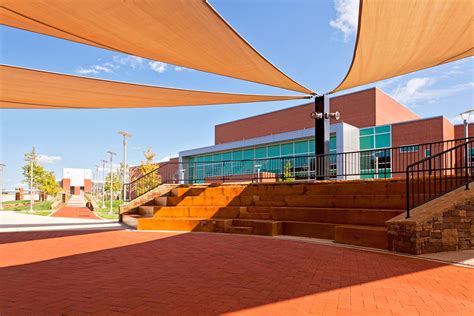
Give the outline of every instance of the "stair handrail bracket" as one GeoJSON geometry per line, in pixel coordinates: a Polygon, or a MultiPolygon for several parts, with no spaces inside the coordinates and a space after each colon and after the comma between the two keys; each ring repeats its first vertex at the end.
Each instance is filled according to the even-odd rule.
{"type": "Polygon", "coordinates": [[[410,218],[410,211],[419,206],[452,191],[465,186],[465,190],[469,190],[469,184],[472,180],[473,170],[473,148],[474,138],[466,138],[464,142],[450,146],[442,151],[415,162],[406,167],[406,218],[410,218]]]}

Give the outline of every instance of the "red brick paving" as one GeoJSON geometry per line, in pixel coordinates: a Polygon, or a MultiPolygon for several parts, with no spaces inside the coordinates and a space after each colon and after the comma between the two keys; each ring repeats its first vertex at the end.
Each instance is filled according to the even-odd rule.
{"type": "Polygon", "coordinates": [[[474,270],[434,262],[359,250],[284,240],[233,235],[192,233],[176,235],[170,233],[115,231],[83,232],[29,232],[0,234],[0,315],[82,315],[86,314],[181,315],[216,315],[227,313],[246,315],[334,315],[338,314],[367,315],[375,314],[384,315],[472,315],[474,311],[474,270]]]}
{"type": "Polygon", "coordinates": [[[61,217],[72,218],[93,219],[101,219],[92,212],[89,208],[85,207],[75,207],[63,206],[58,210],[51,215],[51,217],[61,217]]]}

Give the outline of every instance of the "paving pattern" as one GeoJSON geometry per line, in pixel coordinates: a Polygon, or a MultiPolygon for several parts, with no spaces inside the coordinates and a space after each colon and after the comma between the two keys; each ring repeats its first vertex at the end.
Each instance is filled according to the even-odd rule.
{"type": "Polygon", "coordinates": [[[63,206],[58,210],[51,214],[51,217],[60,217],[71,218],[92,219],[101,219],[92,212],[89,208],[85,207],[79,207],[63,206]]]}
{"type": "Polygon", "coordinates": [[[124,315],[216,315],[225,314],[248,315],[405,315],[474,315],[474,269],[393,255],[332,246],[271,238],[218,234],[120,231],[57,231],[0,233],[0,315],[124,315]]]}

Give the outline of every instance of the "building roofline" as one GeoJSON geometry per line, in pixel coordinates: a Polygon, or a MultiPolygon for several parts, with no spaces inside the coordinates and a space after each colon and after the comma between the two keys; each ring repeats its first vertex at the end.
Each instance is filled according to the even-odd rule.
{"type": "Polygon", "coordinates": [[[411,123],[415,122],[420,121],[430,120],[440,118],[446,119],[447,118],[442,115],[438,115],[440,116],[435,116],[424,118],[415,119],[407,121],[400,122],[394,123],[384,124],[387,125],[398,125],[411,123]]]}

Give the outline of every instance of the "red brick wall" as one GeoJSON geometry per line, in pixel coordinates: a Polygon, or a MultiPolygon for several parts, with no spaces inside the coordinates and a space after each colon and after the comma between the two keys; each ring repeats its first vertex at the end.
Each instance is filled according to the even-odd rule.
{"type": "MultiPolygon", "coordinates": [[[[464,125],[462,124],[458,125],[455,125],[454,127],[454,131],[455,137],[456,139],[460,138],[464,138],[464,125]]],[[[474,124],[469,124],[468,131],[468,136],[473,137],[474,137],[474,124]]]]}
{"type": "Polygon", "coordinates": [[[65,192],[69,193],[70,191],[70,179],[68,179],[64,178],[63,180],[62,178],[62,187],[65,192]]]}
{"type": "MultiPolygon", "coordinates": [[[[414,144],[418,144],[450,140],[454,138],[454,127],[445,117],[436,117],[415,121],[396,124],[392,124],[392,147],[399,147],[414,144]]],[[[403,170],[407,165],[425,158],[424,149],[420,148],[418,152],[408,153],[400,153],[399,149],[393,153],[392,160],[393,170],[403,170]]],[[[431,156],[447,148],[439,146],[441,147],[434,146],[432,149],[431,156]]]]}
{"type": "Polygon", "coordinates": [[[407,121],[420,119],[420,117],[406,107],[402,105],[379,89],[375,89],[376,101],[376,124],[372,125],[382,125],[394,123],[407,121]]]}
{"type": "Polygon", "coordinates": [[[74,195],[79,195],[80,193],[80,187],[78,186],[74,186],[74,195]]]}
{"type": "MultiPolygon", "coordinates": [[[[155,163],[156,167],[160,166],[160,169],[158,173],[162,176],[163,179],[166,179],[176,174],[177,176],[178,168],[178,164],[179,158],[175,157],[177,158],[172,158],[168,161],[167,162],[155,163]]],[[[129,168],[129,174],[130,178],[132,181],[142,176],[141,169],[140,171],[140,166],[133,166],[129,168]]]]}
{"type": "MultiPolygon", "coordinates": [[[[331,98],[330,102],[331,106],[331,112],[339,111],[341,115],[340,122],[344,122],[360,128],[391,123],[412,120],[420,117],[376,88],[372,88],[365,90],[331,98]]],[[[253,138],[308,128],[314,128],[314,120],[309,117],[314,108],[314,103],[308,103],[303,105],[264,114],[218,125],[215,126],[215,144],[219,144],[253,138]]],[[[331,124],[337,123],[332,119],[331,124]]]]}
{"type": "Polygon", "coordinates": [[[85,179],[84,182],[84,193],[88,193],[92,192],[92,183],[90,179],[85,179]]]}

